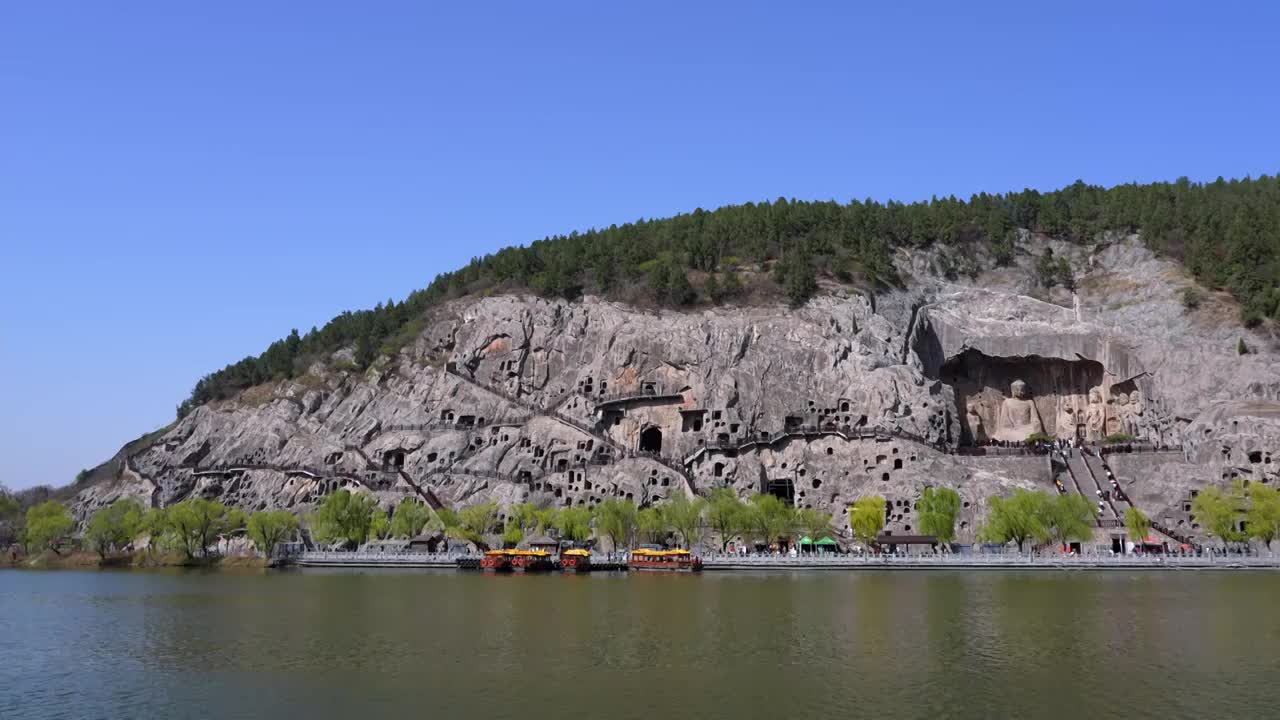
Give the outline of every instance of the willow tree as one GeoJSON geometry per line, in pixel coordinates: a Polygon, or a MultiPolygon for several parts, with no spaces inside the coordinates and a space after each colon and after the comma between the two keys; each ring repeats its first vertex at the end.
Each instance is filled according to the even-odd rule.
{"type": "Polygon", "coordinates": [[[719,536],[721,551],[724,551],[731,537],[742,530],[746,509],[734,489],[726,487],[712,489],[707,502],[706,514],[708,525],[719,536]]]}
{"type": "Polygon", "coordinates": [[[209,546],[220,535],[244,527],[246,519],[242,511],[235,508],[230,508],[220,502],[201,498],[190,498],[168,508],[167,516],[169,525],[175,533],[188,559],[207,556],[209,546]]]}
{"type": "Polygon", "coordinates": [[[684,547],[691,550],[702,540],[704,527],[702,515],[705,507],[705,501],[701,498],[691,498],[683,494],[677,494],[659,509],[668,525],[675,531],[684,547]]]}
{"type": "Polygon", "coordinates": [[[980,538],[985,541],[1003,544],[1011,541],[1016,543],[1020,553],[1024,550],[1025,543],[1031,540],[1044,541],[1050,539],[1051,535],[1044,523],[1045,513],[1045,502],[1048,496],[1044,493],[1018,489],[1007,498],[993,497],[988,500],[988,514],[986,523],[979,534],[980,538]]]}
{"type": "Polygon", "coordinates": [[[412,498],[407,498],[397,505],[391,517],[389,531],[391,536],[401,538],[411,538],[420,534],[430,521],[431,513],[428,507],[419,500],[412,498]]]}
{"type": "Polygon", "coordinates": [[[1041,493],[1045,496],[1041,499],[1042,526],[1048,534],[1060,547],[1064,547],[1072,540],[1085,541],[1091,539],[1097,523],[1097,507],[1087,498],[1078,494],[1062,494],[1051,496],[1041,493]]]}
{"type": "Polygon", "coordinates": [[[253,513],[249,518],[247,524],[247,533],[257,549],[267,558],[271,558],[275,547],[280,543],[285,541],[297,531],[299,525],[297,517],[293,513],[282,511],[262,511],[253,513]]]}
{"type": "Polygon", "coordinates": [[[1150,532],[1151,524],[1150,518],[1137,508],[1131,505],[1126,511],[1124,520],[1128,536],[1134,543],[1142,543],[1150,532]]]}
{"type": "Polygon", "coordinates": [[[771,494],[759,493],[752,497],[751,502],[747,507],[745,525],[766,544],[787,539],[796,528],[796,519],[794,510],[779,498],[771,494]]]}
{"type": "Polygon", "coordinates": [[[816,543],[824,537],[828,537],[834,533],[832,525],[832,514],[813,508],[804,508],[796,511],[796,525],[808,535],[816,548],[816,543]]]}
{"type": "Polygon", "coordinates": [[[637,510],[633,501],[609,498],[595,508],[595,525],[597,534],[610,538],[613,549],[618,550],[625,547],[629,548],[636,530],[637,520],[637,510]]]}
{"type": "Polygon", "coordinates": [[[342,489],[326,497],[310,518],[310,524],[317,540],[327,543],[341,542],[358,545],[365,543],[375,529],[376,516],[381,515],[385,520],[385,514],[378,506],[376,499],[365,493],[352,493],[346,489],[342,489]]]}
{"type": "Polygon", "coordinates": [[[1242,487],[1234,486],[1226,491],[1217,487],[1208,487],[1199,492],[1193,502],[1192,509],[1198,521],[1208,534],[1218,538],[1225,544],[1241,542],[1247,538],[1246,534],[1237,528],[1237,518],[1243,508],[1244,499],[1242,487]]]}
{"type": "Polygon", "coordinates": [[[935,537],[944,546],[949,546],[955,539],[955,520],[961,505],[960,495],[954,489],[926,487],[916,505],[921,532],[935,537]]]}
{"type": "Polygon", "coordinates": [[[1272,543],[1280,533],[1280,491],[1274,487],[1255,483],[1248,488],[1249,507],[1246,513],[1247,528],[1252,537],[1264,543],[1269,551],[1272,543]]]}
{"type": "Polygon", "coordinates": [[[577,543],[585,542],[591,535],[591,512],[585,507],[567,507],[560,510],[556,515],[554,526],[562,539],[577,543]]]}
{"type": "Polygon", "coordinates": [[[137,499],[129,497],[121,497],[110,505],[97,511],[90,520],[85,530],[85,538],[103,560],[112,552],[121,550],[139,534],[146,510],[137,499]]]}
{"type": "Polygon", "coordinates": [[[449,516],[446,522],[446,532],[449,536],[472,543],[481,549],[488,549],[486,536],[495,532],[498,521],[498,507],[496,503],[489,502],[467,506],[463,508],[454,515],[449,516]],[[455,522],[452,526],[447,525],[449,521],[455,522]]]}
{"type": "Polygon", "coordinates": [[[637,514],[637,529],[640,535],[650,543],[657,543],[662,541],[670,530],[666,517],[657,508],[650,507],[639,510],[637,514]]]}
{"type": "Polygon", "coordinates": [[[855,537],[868,547],[872,546],[885,526],[886,518],[886,502],[883,496],[877,495],[860,497],[849,509],[850,526],[855,537]]]}
{"type": "Polygon", "coordinates": [[[59,540],[70,535],[75,530],[75,523],[68,509],[60,503],[50,500],[31,507],[26,514],[26,525],[25,538],[27,549],[56,549],[59,540]]]}

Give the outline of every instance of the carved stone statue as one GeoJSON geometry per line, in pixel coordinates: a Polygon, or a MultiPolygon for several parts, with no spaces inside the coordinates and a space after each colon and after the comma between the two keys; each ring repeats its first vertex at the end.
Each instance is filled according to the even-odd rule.
{"type": "Polygon", "coordinates": [[[1043,431],[1043,425],[1026,383],[1016,379],[1011,385],[1011,396],[1002,402],[997,422],[997,429],[994,437],[998,440],[1020,442],[1025,440],[1029,435],[1043,431]]]}
{"type": "Polygon", "coordinates": [[[1145,405],[1142,398],[1140,390],[1135,389],[1129,396],[1130,433],[1136,436],[1140,428],[1145,410],[1145,405]]]}
{"type": "Polygon", "coordinates": [[[1086,427],[1088,440],[1099,440],[1103,434],[1106,416],[1105,407],[1100,389],[1096,387],[1089,390],[1088,407],[1086,411],[1086,427]]]}
{"type": "Polygon", "coordinates": [[[982,416],[986,411],[986,404],[980,400],[971,399],[967,404],[966,420],[974,443],[983,443],[989,440],[982,416]]]}
{"type": "Polygon", "coordinates": [[[1082,421],[1077,419],[1076,405],[1077,397],[1073,395],[1064,395],[1059,397],[1054,426],[1054,434],[1060,438],[1070,438],[1075,436],[1077,423],[1082,421]]]}

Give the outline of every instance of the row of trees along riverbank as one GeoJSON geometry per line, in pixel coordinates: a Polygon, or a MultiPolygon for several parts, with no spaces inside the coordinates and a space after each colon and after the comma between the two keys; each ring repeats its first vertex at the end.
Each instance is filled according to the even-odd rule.
{"type": "MultiPolygon", "coordinates": [[[[327,497],[315,511],[301,518],[287,511],[262,511],[249,514],[210,499],[192,498],[163,509],[148,509],[135,499],[122,498],[93,514],[78,537],[70,510],[53,500],[40,503],[20,514],[12,494],[0,492],[0,522],[20,529],[20,538],[8,538],[7,560],[14,563],[20,554],[94,552],[106,564],[211,564],[221,559],[217,549],[233,537],[244,537],[265,558],[270,558],[277,544],[295,539],[304,523],[318,542],[355,548],[373,539],[412,538],[424,533],[442,535],[487,549],[492,543],[515,547],[536,533],[575,543],[607,539],[613,549],[631,548],[640,543],[674,544],[691,549],[705,547],[710,537],[722,551],[734,540],[763,545],[794,543],[806,535],[814,542],[838,535],[832,515],[812,508],[792,508],[773,495],[758,494],[743,502],[732,488],[715,488],[707,498],[678,495],[662,505],[642,508],[627,500],[610,499],[590,510],[580,507],[557,508],[528,502],[501,509],[495,502],[435,511],[414,498],[404,500],[389,513],[371,496],[342,490],[327,497]]],[[[1019,490],[1007,496],[988,498],[987,519],[976,535],[980,541],[999,544],[1064,546],[1073,541],[1090,541],[1097,526],[1097,507],[1083,496],[1019,490]]],[[[1192,511],[1207,534],[1230,546],[1257,540],[1269,548],[1280,532],[1280,491],[1268,485],[1236,483],[1228,488],[1208,487],[1196,494],[1192,511]]],[[[954,542],[961,499],[954,489],[927,487],[914,506],[920,533],[936,537],[942,547],[954,542]]],[[[889,505],[881,495],[860,497],[848,510],[848,525],[855,539],[872,548],[885,528],[889,505]]],[[[1129,508],[1124,519],[1130,538],[1141,543],[1151,530],[1151,520],[1135,508],[1129,508]]]]}

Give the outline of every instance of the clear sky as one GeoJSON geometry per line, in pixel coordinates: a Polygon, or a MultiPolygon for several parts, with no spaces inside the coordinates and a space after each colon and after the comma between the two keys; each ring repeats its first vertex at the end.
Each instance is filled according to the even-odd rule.
{"type": "Polygon", "coordinates": [[[166,423],[199,376],[261,349],[294,327],[304,331],[338,313],[403,295],[478,254],[569,230],[777,196],[808,199],[895,198],[1056,187],[1080,178],[1096,183],[1272,174],[1280,167],[1280,12],[1273,3],[669,3],[526,3],[310,2],[8,2],[0,10],[0,481],[12,487],[61,483],[112,455],[122,443],[166,423]]]}

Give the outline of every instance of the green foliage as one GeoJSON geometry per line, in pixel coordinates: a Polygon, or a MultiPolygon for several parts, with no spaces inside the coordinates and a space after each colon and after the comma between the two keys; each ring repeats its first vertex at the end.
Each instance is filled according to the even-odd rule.
{"type": "Polygon", "coordinates": [[[799,307],[805,304],[817,290],[816,278],[812,260],[806,252],[799,251],[788,254],[786,258],[777,265],[780,284],[784,287],[789,301],[792,307],[799,307]]]}
{"type": "Polygon", "coordinates": [[[1070,290],[1075,289],[1075,278],[1069,261],[1064,257],[1054,257],[1051,250],[1037,260],[1036,267],[1036,274],[1040,284],[1047,288],[1060,285],[1070,290]]]}
{"type": "Polygon", "coordinates": [[[504,547],[512,548],[517,546],[522,542],[525,537],[525,532],[515,521],[508,521],[504,528],[501,538],[504,547]]]}
{"type": "Polygon", "coordinates": [[[221,535],[243,527],[246,521],[243,512],[234,508],[229,508],[220,502],[199,498],[190,498],[168,508],[166,514],[168,528],[172,531],[182,550],[188,559],[206,556],[209,546],[221,535]]]}
{"type": "Polygon", "coordinates": [[[298,530],[299,524],[297,517],[293,513],[282,511],[262,511],[253,513],[248,519],[247,526],[247,534],[260,553],[269,558],[278,544],[287,540],[298,530]]]}
{"type": "Polygon", "coordinates": [[[926,487],[916,505],[920,529],[923,534],[935,536],[941,544],[948,545],[955,540],[955,521],[961,505],[960,495],[953,489],[926,487]]]}
{"type": "Polygon", "coordinates": [[[54,549],[59,541],[69,536],[75,530],[75,523],[68,509],[60,503],[50,500],[33,506],[26,512],[26,530],[25,535],[27,547],[32,550],[54,549]]]}
{"type": "Polygon", "coordinates": [[[556,514],[554,525],[561,539],[577,543],[584,542],[591,537],[591,522],[592,516],[591,511],[583,507],[564,507],[556,514]]]}
{"type": "Polygon", "coordinates": [[[744,526],[751,535],[766,544],[782,541],[791,536],[796,526],[796,518],[794,509],[774,495],[761,493],[753,496],[746,510],[744,526]]]}
{"type": "Polygon", "coordinates": [[[595,507],[595,525],[597,534],[609,538],[614,549],[629,548],[636,530],[638,511],[633,501],[610,498],[595,507]]]}
{"type": "Polygon", "coordinates": [[[1024,548],[1024,544],[1030,540],[1044,541],[1052,537],[1051,532],[1045,525],[1047,493],[1017,489],[1007,498],[993,497],[988,500],[989,511],[986,524],[979,533],[979,537],[986,542],[1000,543],[1015,542],[1021,552],[1024,548]]]}
{"type": "Polygon", "coordinates": [[[1148,516],[1135,507],[1131,506],[1126,511],[1124,521],[1128,536],[1134,543],[1140,543],[1144,541],[1150,532],[1151,522],[1148,516]]]}
{"type": "Polygon", "coordinates": [[[796,511],[796,526],[804,532],[815,543],[825,537],[829,537],[835,534],[832,524],[832,515],[813,508],[803,508],[796,511]]]}
{"type": "Polygon", "coordinates": [[[637,513],[637,520],[636,524],[638,533],[642,536],[646,543],[657,543],[662,542],[670,531],[670,527],[664,514],[654,507],[649,507],[641,510],[637,513]]]}
{"type": "Polygon", "coordinates": [[[1038,431],[1027,436],[1024,443],[1031,446],[1041,443],[1047,443],[1052,442],[1054,437],[1042,431],[1038,431]]]}
{"type": "Polygon", "coordinates": [[[1274,487],[1255,483],[1248,488],[1249,507],[1245,516],[1247,529],[1252,537],[1264,543],[1270,551],[1272,543],[1280,533],[1280,491],[1274,487]]]}
{"type": "Polygon", "coordinates": [[[146,511],[141,520],[139,533],[149,536],[148,551],[179,551],[182,547],[182,543],[177,536],[169,522],[168,510],[163,508],[153,508],[146,511]]]}
{"type": "Polygon", "coordinates": [[[97,511],[91,518],[85,529],[85,539],[96,552],[104,559],[112,552],[121,550],[140,533],[146,510],[140,502],[133,498],[124,497],[117,500],[110,505],[97,511]]]}
{"type": "Polygon", "coordinates": [[[707,278],[704,284],[703,289],[710,301],[715,304],[720,304],[725,298],[724,290],[715,273],[710,273],[707,278]]]}
{"type": "Polygon", "coordinates": [[[390,536],[400,538],[412,538],[420,534],[427,525],[431,517],[430,511],[425,504],[413,498],[409,498],[402,501],[395,509],[390,521],[389,532],[390,536]]]}
{"type": "Polygon", "coordinates": [[[685,268],[670,254],[666,254],[648,271],[648,285],[655,299],[664,304],[675,306],[682,306],[690,303],[696,298],[696,294],[689,282],[685,268]]]}
{"type": "Polygon", "coordinates": [[[707,502],[706,514],[708,524],[719,538],[722,552],[726,547],[728,543],[733,536],[743,531],[747,512],[747,508],[732,488],[720,487],[712,490],[707,502]]]}
{"type": "Polygon", "coordinates": [[[470,542],[485,550],[488,546],[485,538],[498,530],[498,507],[496,503],[483,503],[464,507],[454,516],[450,514],[442,514],[441,519],[445,521],[446,533],[452,537],[470,542]]]}
{"type": "Polygon", "coordinates": [[[1114,433],[1107,436],[1103,439],[1103,444],[1122,444],[1135,442],[1136,438],[1132,435],[1127,433],[1114,433]]]}
{"type": "Polygon", "coordinates": [[[8,488],[0,483],[0,521],[5,521],[13,519],[20,514],[21,506],[17,499],[8,488]]]}
{"type": "Polygon", "coordinates": [[[536,503],[526,502],[517,505],[510,509],[509,516],[527,535],[535,532],[546,533],[549,529],[554,527],[558,515],[554,507],[542,507],[536,503]]]}
{"type": "Polygon", "coordinates": [[[682,546],[688,549],[692,549],[703,539],[703,529],[702,514],[706,505],[705,501],[701,498],[691,498],[683,494],[674,494],[659,510],[669,527],[673,529],[680,539],[682,546]]]}
{"type": "Polygon", "coordinates": [[[1184,308],[1190,311],[1199,308],[1203,300],[1203,293],[1197,288],[1193,286],[1189,286],[1183,290],[1181,297],[1181,301],[1184,308]]]}
{"type": "Polygon", "coordinates": [[[358,546],[365,543],[374,534],[376,517],[380,516],[385,520],[385,513],[378,507],[376,499],[364,493],[352,493],[348,490],[342,489],[329,495],[312,515],[310,524],[315,538],[322,543],[346,543],[358,546]]]}
{"type": "Polygon", "coordinates": [[[1064,494],[1050,495],[1040,492],[1041,498],[1041,525],[1050,538],[1056,541],[1059,546],[1064,546],[1072,540],[1087,540],[1091,538],[1097,522],[1096,518],[1097,508],[1088,498],[1078,494],[1064,494]]]}
{"type": "MultiPolygon", "coordinates": [[[[737,205],[554,237],[480,257],[455,272],[444,273],[400,303],[390,301],[371,310],[344,313],[300,336],[295,330],[257,357],[249,357],[202,378],[178,410],[180,416],[210,401],[228,398],[251,386],[295,376],[304,368],[342,348],[355,348],[359,367],[368,367],[379,353],[393,352],[408,340],[428,309],[452,298],[494,290],[529,289],[547,296],[573,298],[585,291],[625,299],[642,290],[655,302],[681,306],[695,298],[685,275],[689,269],[711,272],[738,264],[776,262],[776,281],[794,303],[801,303],[813,292],[815,268],[840,275],[855,271],[876,287],[899,283],[892,260],[895,247],[918,248],[941,242],[958,247],[958,256],[976,255],[966,246],[986,244],[998,265],[1011,264],[1017,227],[1079,243],[1090,242],[1100,231],[1140,232],[1148,247],[1184,262],[1201,285],[1229,290],[1242,304],[1242,320],[1252,325],[1280,312],[1280,178],[1265,176],[1253,179],[1196,184],[1183,179],[1172,183],[1132,184],[1104,188],[1079,182],[1053,192],[982,193],[965,200],[949,197],[914,203],[855,201],[848,204],[786,200],[737,205]]],[[[1037,274],[1046,286],[1075,284],[1068,262],[1048,255],[1036,261],[1037,274]]],[[[729,269],[722,278],[726,294],[733,296],[736,273],[729,269]]]]}
{"type": "Polygon", "coordinates": [[[873,545],[885,526],[886,518],[886,506],[885,499],[878,495],[860,497],[849,509],[850,521],[850,526],[855,537],[865,545],[869,547],[873,545]]]}
{"type": "Polygon", "coordinates": [[[369,538],[382,540],[390,537],[391,523],[390,516],[379,507],[372,514],[369,529],[369,538]]]}
{"type": "Polygon", "coordinates": [[[1217,487],[1208,487],[1200,491],[1193,501],[1192,510],[1197,520],[1207,533],[1229,544],[1246,540],[1246,535],[1238,530],[1236,522],[1244,506],[1243,490],[1237,486],[1225,491],[1217,487]]]}

